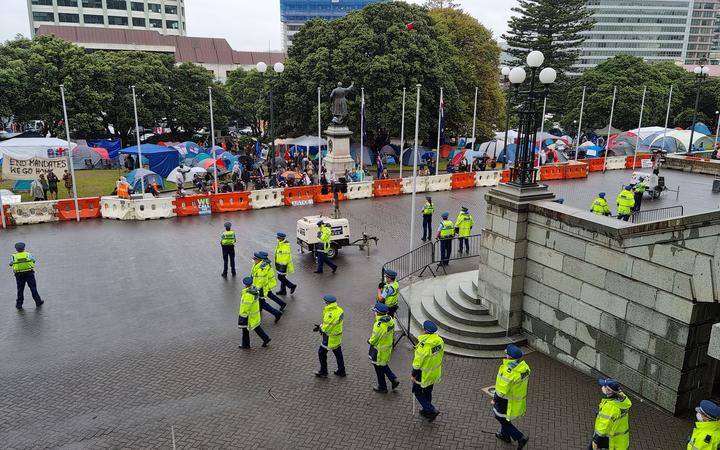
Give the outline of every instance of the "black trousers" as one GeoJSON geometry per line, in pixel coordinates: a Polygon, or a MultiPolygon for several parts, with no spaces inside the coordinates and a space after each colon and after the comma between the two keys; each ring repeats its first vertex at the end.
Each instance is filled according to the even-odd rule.
{"type": "MultiPolygon", "coordinates": [[[[249,332],[248,328],[242,328],[242,347],[250,347],[249,332]]],[[[265,333],[261,326],[257,326],[254,330],[257,335],[261,338],[264,343],[270,340],[269,336],[265,333]]]]}
{"type": "Polygon", "coordinates": [[[518,441],[524,438],[524,434],[520,431],[509,421],[506,418],[495,415],[496,420],[499,422],[501,427],[500,432],[501,435],[506,438],[510,438],[511,440],[518,441]]]}
{"type": "Polygon", "coordinates": [[[463,251],[463,247],[465,248],[465,252],[469,254],[469,238],[465,237],[460,237],[458,238],[459,242],[459,252],[462,253],[463,251]]]}
{"type": "Polygon", "coordinates": [[[378,382],[378,388],[382,390],[387,390],[386,376],[391,383],[396,382],[397,377],[392,371],[388,365],[375,365],[374,363],[373,367],[374,367],[378,382]]]}
{"type": "Polygon", "coordinates": [[[286,288],[291,288],[289,289],[293,290],[298,286],[289,280],[288,280],[286,274],[279,274],[278,272],[278,279],[280,282],[280,291],[278,291],[282,294],[286,294],[286,288]]]}
{"type": "Polygon", "coordinates": [[[224,265],[223,274],[227,276],[228,266],[228,260],[230,261],[231,271],[234,276],[236,274],[235,263],[235,249],[233,245],[224,245],[220,247],[222,247],[223,261],[224,265]]]}
{"type": "Polygon", "coordinates": [[[423,214],[423,235],[422,239],[424,240],[428,240],[432,238],[432,215],[427,215],[423,214]]]}
{"type": "Polygon", "coordinates": [[[42,300],[37,290],[34,270],[29,270],[31,271],[15,273],[17,289],[16,306],[22,306],[24,302],[24,291],[26,284],[30,288],[31,294],[37,306],[42,300]]]}
{"type": "Polygon", "coordinates": [[[448,265],[452,249],[452,238],[446,238],[444,239],[440,239],[441,264],[442,265],[448,265]]]}
{"type": "Polygon", "coordinates": [[[422,389],[421,384],[413,383],[412,391],[420,404],[422,408],[420,413],[429,414],[434,413],[436,410],[432,403],[432,394],[434,385],[430,385],[422,389]]]}
{"type": "Polygon", "coordinates": [[[635,202],[634,206],[633,211],[640,211],[643,197],[643,193],[634,193],[634,198],[635,202]]]}
{"type": "Polygon", "coordinates": [[[279,311],[274,308],[267,303],[266,299],[260,297],[259,301],[261,309],[266,311],[273,315],[276,319],[282,316],[282,312],[279,311]]]}
{"type": "MultiPolygon", "coordinates": [[[[318,352],[319,359],[320,365],[320,373],[324,374],[328,374],[327,359],[328,349],[320,345],[318,352]]],[[[332,350],[337,362],[337,372],[340,374],[346,374],[345,370],[344,359],[341,346],[336,348],[332,350]]]]}
{"type": "Polygon", "coordinates": [[[323,266],[328,265],[333,271],[337,270],[337,266],[331,261],[327,254],[321,251],[316,251],[317,259],[317,267],[316,272],[321,273],[323,272],[323,266]]]}
{"type": "Polygon", "coordinates": [[[275,294],[270,290],[268,290],[267,294],[267,298],[273,301],[279,305],[282,308],[286,307],[286,302],[284,301],[275,294]]]}

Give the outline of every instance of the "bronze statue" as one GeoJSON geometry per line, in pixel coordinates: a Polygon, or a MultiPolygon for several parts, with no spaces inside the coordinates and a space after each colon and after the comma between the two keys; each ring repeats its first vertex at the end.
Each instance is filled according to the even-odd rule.
{"type": "Polygon", "coordinates": [[[332,104],[331,109],[333,117],[332,123],[338,125],[342,125],[348,114],[346,97],[349,92],[353,90],[354,82],[347,88],[342,88],[342,82],[338,82],[337,87],[331,92],[330,97],[332,104]]]}

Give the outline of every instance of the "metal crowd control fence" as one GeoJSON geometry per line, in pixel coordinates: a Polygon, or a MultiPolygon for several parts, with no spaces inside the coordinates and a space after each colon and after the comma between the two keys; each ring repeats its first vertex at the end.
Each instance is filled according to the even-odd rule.
{"type": "Polygon", "coordinates": [[[642,223],[674,218],[683,216],[683,206],[679,205],[670,207],[638,211],[632,214],[631,219],[631,223],[642,223]]]}
{"type": "MultiPolygon", "coordinates": [[[[420,277],[428,270],[434,278],[440,269],[446,274],[446,265],[441,265],[441,241],[437,240],[433,242],[428,242],[384,264],[381,269],[381,280],[384,280],[384,275],[387,270],[391,270],[397,273],[396,281],[399,282],[416,274],[420,277]]],[[[478,257],[480,253],[480,233],[465,237],[452,237],[450,254],[446,261],[448,262],[478,257]]],[[[394,342],[394,347],[405,335],[413,343],[410,333],[410,326],[412,318],[410,305],[400,296],[398,300],[398,308],[395,318],[402,332],[401,336],[394,342]]]]}

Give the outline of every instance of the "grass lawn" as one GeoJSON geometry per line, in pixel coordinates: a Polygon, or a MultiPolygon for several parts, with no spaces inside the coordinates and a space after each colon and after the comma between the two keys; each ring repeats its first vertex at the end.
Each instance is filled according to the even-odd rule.
{"type": "MultiPolygon", "coordinates": [[[[127,174],[124,170],[121,172],[116,169],[108,169],[106,170],[79,170],[75,172],[79,197],[93,197],[109,195],[115,189],[115,183],[120,176],[127,174]]],[[[71,198],[68,194],[63,182],[61,178],[58,184],[58,199],[71,198]]],[[[0,189],[6,189],[11,190],[14,180],[4,180],[0,182],[0,189]]],[[[22,201],[33,201],[29,193],[21,193],[22,197],[22,201]]],[[[176,188],[173,185],[166,188],[176,188]]]]}

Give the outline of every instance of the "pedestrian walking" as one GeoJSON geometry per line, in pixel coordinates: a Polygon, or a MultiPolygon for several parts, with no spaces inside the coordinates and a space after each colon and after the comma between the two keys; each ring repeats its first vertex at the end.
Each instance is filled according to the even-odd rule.
{"type": "Polygon", "coordinates": [[[449,216],[448,211],[441,214],[442,220],[437,232],[436,238],[440,241],[440,245],[441,261],[438,266],[446,266],[448,265],[452,249],[452,240],[454,236],[454,225],[452,221],[448,220],[449,216]]]}
{"type": "Polygon", "coordinates": [[[267,252],[254,252],[254,263],[251,272],[251,276],[253,280],[253,286],[257,288],[259,295],[259,301],[261,309],[266,311],[273,315],[276,323],[281,319],[284,306],[280,304],[280,309],[279,311],[268,304],[266,299],[267,287],[271,282],[269,278],[270,271],[268,270],[269,266],[269,262],[266,262],[267,252]]]}
{"type": "Polygon", "coordinates": [[[390,270],[385,270],[385,281],[378,286],[377,301],[383,303],[388,307],[390,316],[394,318],[398,308],[399,284],[396,280],[397,272],[390,270]]]}
{"type": "Polygon", "coordinates": [[[434,385],[440,382],[442,375],[442,363],[444,352],[444,342],[437,332],[438,328],[436,324],[427,319],[423,324],[424,334],[418,336],[417,343],[415,347],[411,379],[413,383],[412,391],[421,406],[420,415],[432,422],[441,413],[432,405],[432,394],[434,385]]]}
{"type": "Polygon", "coordinates": [[[627,185],[618,195],[616,200],[617,204],[618,219],[628,221],[633,210],[635,204],[634,195],[631,191],[633,186],[627,185]]]}
{"type": "Polygon", "coordinates": [[[221,234],[221,245],[223,260],[223,271],[220,275],[226,279],[228,271],[228,260],[230,263],[232,276],[236,276],[235,259],[235,245],[237,241],[235,232],[231,229],[232,225],[229,221],[224,224],[225,231],[221,234]]]}
{"type": "Polygon", "coordinates": [[[368,340],[369,347],[369,357],[373,365],[378,381],[377,386],[372,389],[377,393],[388,393],[386,378],[390,381],[392,390],[395,390],[399,384],[397,377],[392,371],[389,366],[393,348],[395,323],[393,318],[389,314],[389,309],[386,304],[378,302],[373,309],[376,315],[371,336],[368,340]]]}
{"type": "Polygon", "coordinates": [[[53,171],[49,170],[47,175],[48,187],[48,192],[49,196],[48,200],[52,198],[52,199],[57,200],[58,198],[58,184],[59,180],[53,171]]]}
{"type": "Polygon", "coordinates": [[[73,186],[72,177],[68,169],[64,170],[63,179],[64,185],[66,189],[68,197],[72,197],[72,192],[73,186]]]}
{"type": "Polygon", "coordinates": [[[634,200],[634,204],[633,211],[635,212],[640,211],[644,193],[647,189],[647,186],[645,182],[643,177],[640,177],[638,183],[634,187],[633,192],[634,200]]]}
{"type": "Polygon", "coordinates": [[[459,253],[463,254],[463,248],[465,248],[465,253],[469,255],[469,238],[474,222],[473,216],[469,214],[467,207],[462,207],[460,212],[457,217],[454,225],[455,229],[455,233],[459,236],[459,253]]]}
{"type": "Polygon", "coordinates": [[[717,450],[720,446],[720,406],[709,400],[702,400],[696,410],[696,424],[688,441],[687,450],[717,450]]]}
{"type": "Polygon", "coordinates": [[[500,366],[496,377],[495,392],[492,402],[495,418],[500,424],[500,431],[495,434],[498,439],[508,443],[516,440],[518,449],[523,449],[530,439],[515,427],[513,421],[524,416],[526,411],[526,401],[529,377],[531,371],[526,362],[522,360],[523,354],[522,350],[514,344],[509,344],[505,351],[507,357],[500,366]]]}
{"type": "Polygon", "coordinates": [[[31,182],[30,191],[34,201],[45,201],[44,193],[41,182],[37,178],[31,182]]]}
{"type": "Polygon", "coordinates": [[[606,193],[604,192],[600,192],[595,200],[591,206],[591,210],[594,214],[606,216],[610,216],[611,214],[607,200],[605,199],[606,193]]]}
{"type": "Polygon", "coordinates": [[[265,297],[273,301],[280,306],[280,310],[283,311],[287,305],[285,301],[280,298],[272,291],[277,285],[276,273],[272,263],[269,258],[267,252],[260,252],[264,257],[264,262],[266,263],[267,279],[267,284],[263,293],[264,297],[265,297]]]}
{"type": "Polygon", "coordinates": [[[319,274],[323,273],[323,266],[328,265],[334,274],[336,272],[338,267],[330,260],[329,255],[331,248],[331,236],[332,234],[331,227],[321,220],[317,222],[319,229],[317,237],[321,240],[318,244],[315,244],[315,249],[317,261],[317,268],[315,272],[319,274]]]}
{"type": "Polygon", "coordinates": [[[605,397],[601,401],[596,414],[594,429],[594,434],[588,450],[598,450],[602,449],[621,450],[625,450],[629,448],[629,413],[632,403],[627,395],[622,391],[621,386],[616,380],[608,378],[597,380],[605,397]]]}
{"type": "Polygon", "coordinates": [[[432,239],[432,216],[434,212],[434,206],[432,202],[432,198],[430,196],[426,196],[426,201],[424,206],[422,210],[423,226],[423,236],[421,240],[424,242],[432,239]]]}
{"type": "Polygon", "coordinates": [[[253,286],[253,277],[244,277],[243,282],[245,287],[242,291],[240,306],[239,311],[238,326],[242,331],[242,340],[239,348],[250,349],[249,334],[249,330],[254,330],[263,342],[262,347],[267,347],[271,339],[269,337],[261,327],[261,323],[260,304],[259,300],[260,296],[257,288],[253,286]]]}
{"type": "Polygon", "coordinates": [[[319,371],[315,372],[316,377],[324,378],[328,376],[327,357],[328,351],[332,351],[335,356],[337,364],[337,369],[334,373],[336,376],[345,377],[346,373],[341,345],[342,341],[344,320],[344,313],[342,308],[337,305],[337,298],[333,295],[325,295],[323,298],[325,305],[323,312],[323,320],[322,325],[315,324],[313,331],[321,333],[322,341],[318,351],[320,367],[319,371]]]}
{"type": "Polygon", "coordinates": [[[19,242],[14,245],[16,252],[10,257],[10,267],[12,267],[16,280],[17,289],[16,306],[17,310],[22,310],[24,301],[24,292],[26,284],[30,289],[31,293],[37,307],[41,307],[44,303],[37,290],[34,268],[36,261],[31,253],[25,251],[26,246],[25,243],[19,242]]]}
{"type": "Polygon", "coordinates": [[[277,239],[277,243],[275,251],[275,266],[280,284],[280,290],[276,293],[279,295],[286,295],[288,286],[290,289],[291,296],[295,292],[297,285],[287,279],[287,275],[293,273],[294,269],[290,244],[286,239],[286,234],[282,232],[277,232],[276,235],[277,239]]]}

